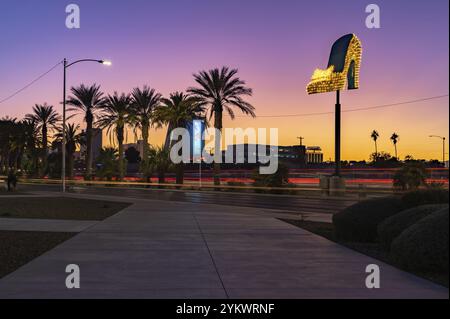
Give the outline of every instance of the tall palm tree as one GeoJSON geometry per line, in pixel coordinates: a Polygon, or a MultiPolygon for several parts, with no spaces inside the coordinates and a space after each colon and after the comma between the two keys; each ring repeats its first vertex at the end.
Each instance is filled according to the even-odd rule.
{"type": "Polygon", "coordinates": [[[15,123],[12,130],[12,134],[9,147],[10,147],[12,154],[12,160],[13,170],[16,171],[22,166],[22,159],[24,155],[27,150],[29,142],[31,141],[30,146],[33,148],[29,151],[33,151],[36,144],[34,139],[36,130],[36,126],[34,121],[25,119],[16,123],[15,123]],[[30,135],[31,131],[33,135],[32,135],[30,140],[30,135]]]}
{"type": "Polygon", "coordinates": [[[131,106],[132,99],[130,95],[123,93],[119,95],[116,91],[113,95],[108,95],[104,103],[101,107],[101,113],[96,123],[101,128],[106,128],[109,135],[112,131],[114,133],[118,143],[119,161],[118,165],[119,173],[119,179],[123,181],[124,173],[124,155],[123,144],[125,133],[125,128],[127,124],[133,123],[133,114],[131,106]]]}
{"type": "Polygon", "coordinates": [[[6,173],[12,166],[15,172],[18,169],[24,169],[23,158],[27,157],[28,162],[27,163],[28,172],[35,173],[38,167],[38,163],[40,156],[36,150],[39,144],[38,137],[38,132],[35,120],[29,119],[25,119],[21,121],[9,118],[0,118],[0,173],[6,173]]]}
{"type": "MultiPolygon", "coordinates": [[[[70,123],[66,125],[65,133],[66,137],[66,142],[67,164],[67,173],[69,178],[73,178],[74,160],[74,154],[78,146],[82,145],[84,140],[83,133],[79,131],[81,126],[70,123]]],[[[61,128],[55,136],[61,142],[63,135],[61,128]]]]}
{"type": "MultiPolygon", "coordinates": [[[[196,119],[202,118],[203,116],[204,109],[200,102],[199,98],[187,95],[181,92],[176,92],[170,95],[170,98],[162,98],[162,105],[155,110],[155,118],[158,122],[163,123],[168,125],[168,129],[167,136],[170,136],[172,130],[176,128],[186,128],[188,123],[196,119]]],[[[184,172],[183,171],[183,163],[177,164],[176,177],[176,183],[182,185],[184,172]]],[[[169,153],[169,148],[165,147],[168,155],[169,153]]]]}
{"type": "Polygon", "coordinates": [[[398,139],[399,141],[399,136],[398,134],[394,132],[391,136],[390,138],[392,142],[394,144],[395,152],[395,156],[397,160],[398,158],[397,147],[398,139]]]}
{"type": "Polygon", "coordinates": [[[42,143],[42,159],[43,167],[45,167],[47,158],[48,148],[48,133],[49,129],[57,129],[57,124],[61,121],[61,117],[56,111],[53,106],[45,104],[41,105],[36,104],[33,108],[33,114],[28,114],[24,117],[28,120],[34,121],[37,125],[37,128],[41,131],[42,143]]]}
{"type": "Polygon", "coordinates": [[[138,88],[134,88],[131,94],[132,100],[132,110],[134,115],[135,125],[136,128],[140,129],[142,135],[143,143],[143,152],[142,157],[143,161],[147,162],[149,157],[150,144],[149,141],[149,130],[153,123],[154,111],[160,104],[162,96],[153,89],[147,86],[144,86],[143,89],[138,88]]]}
{"type": "Polygon", "coordinates": [[[90,179],[92,174],[92,161],[93,163],[92,152],[93,124],[95,119],[95,113],[98,108],[101,107],[104,102],[103,94],[100,89],[100,86],[95,84],[88,86],[82,84],[78,87],[71,87],[72,96],[68,97],[67,104],[73,107],[68,109],[68,112],[76,112],[84,114],[84,119],[86,123],[86,175],[87,179],[90,179]]]}
{"type": "Polygon", "coordinates": [[[14,134],[16,124],[18,119],[14,118],[5,117],[0,119],[0,172],[5,173],[9,171],[11,159],[12,147],[12,142],[14,134]]]}
{"type": "Polygon", "coordinates": [[[379,135],[378,131],[374,130],[373,130],[371,134],[371,138],[374,140],[375,146],[375,161],[377,161],[378,155],[377,141],[379,136],[379,135]]]}
{"type": "MultiPolygon", "coordinates": [[[[237,77],[238,70],[224,67],[220,71],[218,68],[207,71],[202,71],[194,75],[194,79],[200,87],[198,88],[193,87],[188,89],[188,93],[192,94],[200,99],[200,105],[210,107],[210,118],[214,115],[214,127],[222,132],[222,122],[223,112],[226,111],[233,120],[235,116],[233,108],[237,108],[245,114],[255,117],[254,107],[243,99],[243,97],[252,95],[252,89],[245,86],[246,82],[237,77]]],[[[214,184],[220,185],[220,163],[214,163],[214,184]]],[[[215,151],[220,152],[220,150],[215,151]]]]}
{"type": "Polygon", "coordinates": [[[27,173],[36,174],[39,166],[39,157],[36,151],[39,146],[39,131],[35,120],[31,120],[23,119],[19,124],[19,130],[16,138],[16,142],[20,147],[20,154],[18,154],[17,162],[16,167],[27,170],[27,173]],[[25,168],[23,163],[21,162],[25,156],[27,160],[25,163],[27,164],[25,168]]]}

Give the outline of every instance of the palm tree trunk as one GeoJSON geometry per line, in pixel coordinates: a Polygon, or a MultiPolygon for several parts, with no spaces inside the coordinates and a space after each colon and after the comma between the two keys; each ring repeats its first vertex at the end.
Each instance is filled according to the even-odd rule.
{"type": "Polygon", "coordinates": [[[377,162],[378,158],[377,142],[375,139],[375,162],[377,162]]]}
{"type": "Polygon", "coordinates": [[[146,161],[148,160],[149,152],[149,129],[149,124],[147,123],[143,123],[142,125],[142,129],[143,147],[143,151],[142,158],[145,162],[146,161]]]}
{"type": "Polygon", "coordinates": [[[124,127],[117,127],[118,150],[119,152],[119,162],[118,166],[119,170],[119,180],[122,181],[124,177],[124,154],[123,149],[124,131],[124,127]]]}
{"type": "Polygon", "coordinates": [[[46,124],[43,124],[42,127],[42,145],[43,147],[41,161],[42,161],[41,174],[40,174],[42,178],[44,176],[47,164],[48,139],[47,134],[48,134],[48,130],[46,124]]]}
{"type": "MultiPolygon", "coordinates": [[[[142,128],[143,148],[142,161],[143,167],[144,167],[148,168],[149,164],[149,148],[150,150],[149,143],[149,124],[147,123],[142,123],[142,128]]],[[[146,182],[149,183],[150,181],[150,177],[147,169],[145,169],[145,174],[146,182]]]]}
{"type": "Polygon", "coordinates": [[[160,184],[164,184],[165,182],[165,173],[164,171],[160,171],[158,174],[158,183],[160,184]]]}
{"type": "Polygon", "coordinates": [[[397,147],[396,143],[395,145],[394,143],[395,151],[395,156],[398,161],[397,147]]]}
{"type": "Polygon", "coordinates": [[[86,116],[86,124],[87,122],[86,132],[86,179],[89,180],[92,178],[92,160],[93,162],[92,155],[92,142],[93,126],[92,121],[93,123],[93,117],[91,116],[86,116]]]}
{"type": "Polygon", "coordinates": [[[67,159],[68,163],[67,167],[68,171],[67,174],[69,177],[69,179],[73,179],[74,175],[73,176],[74,164],[74,155],[72,152],[68,154],[68,158],[67,159]]]}
{"type": "MultiPolygon", "coordinates": [[[[214,126],[221,134],[222,130],[222,110],[215,109],[214,120],[214,126]]],[[[214,185],[220,185],[220,175],[221,165],[215,161],[214,163],[213,170],[214,181],[214,185]]],[[[215,153],[219,152],[220,154],[221,150],[219,146],[219,148],[215,147],[215,153]]],[[[218,143],[214,143],[217,145],[221,145],[221,141],[218,143]]],[[[221,138],[221,136],[219,137],[216,136],[215,138],[221,138]]]]}
{"type": "Polygon", "coordinates": [[[177,163],[176,170],[176,184],[178,184],[180,185],[184,183],[184,163],[182,162],[178,164],[177,163]]]}

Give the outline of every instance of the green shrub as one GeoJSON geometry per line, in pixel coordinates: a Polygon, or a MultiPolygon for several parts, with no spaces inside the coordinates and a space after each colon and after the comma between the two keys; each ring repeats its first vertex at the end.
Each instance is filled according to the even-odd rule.
{"type": "MultiPolygon", "coordinates": [[[[279,163],[277,171],[273,174],[260,174],[259,169],[254,170],[252,178],[254,179],[253,186],[257,187],[280,188],[289,184],[289,168],[285,165],[279,163]]],[[[268,192],[273,193],[283,193],[283,190],[270,190],[270,191],[258,189],[254,191],[258,193],[264,193],[268,192]]]]}
{"type": "Polygon", "coordinates": [[[404,166],[396,171],[393,178],[394,180],[394,187],[398,189],[405,190],[412,190],[416,189],[420,186],[425,184],[427,173],[425,166],[422,162],[415,161],[404,164],[404,166]]]}
{"type": "Polygon", "coordinates": [[[435,212],[444,208],[444,205],[421,205],[423,206],[414,207],[403,211],[388,218],[381,223],[378,227],[378,238],[381,245],[384,249],[389,250],[391,246],[392,241],[402,233],[406,229],[420,220],[425,217],[435,212]]]}
{"type": "Polygon", "coordinates": [[[417,206],[431,204],[449,204],[449,191],[444,189],[425,189],[423,190],[418,190],[405,193],[401,198],[405,209],[417,206]]]}
{"type": "Polygon", "coordinates": [[[333,223],[335,227],[335,234],[337,239],[346,241],[365,242],[376,242],[377,238],[377,228],[379,224],[387,218],[394,215],[402,210],[402,203],[400,199],[396,197],[382,197],[384,198],[371,199],[359,202],[347,208],[333,216],[333,223]]]}
{"type": "Polygon", "coordinates": [[[432,214],[422,219],[402,232],[393,242],[391,248],[391,255],[394,261],[407,270],[426,272],[443,272],[448,273],[449,269],[449,211],[448,207],[432,214]]]}

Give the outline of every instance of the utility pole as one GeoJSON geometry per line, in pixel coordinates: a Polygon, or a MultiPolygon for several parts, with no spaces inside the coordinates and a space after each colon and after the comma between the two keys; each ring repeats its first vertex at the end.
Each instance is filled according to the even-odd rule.
{"type": "Polygon", "coordinates": [[[335,176],[341,176],[341,111],[340,96],[340,92],[338,89],[336,92],[335,117],[335,176]]]}
{"type": "Polygon", "coordinates": [[[302,136],[296,138],[299,139],[300,143],[300,146],[303,146],[303,143],[304,137],[300,137],[302,136]]]}

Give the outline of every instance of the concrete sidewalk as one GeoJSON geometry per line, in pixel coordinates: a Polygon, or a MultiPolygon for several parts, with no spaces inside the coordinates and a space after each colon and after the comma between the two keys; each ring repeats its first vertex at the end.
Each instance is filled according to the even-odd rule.
{"type": "Polygon", "coordinates": [[[55,232],[81,232],[93,226],[99,222],[97,221],[75,220],[40,219],[16,218],[6,218],[0,217],[0,230],[9,231],[32,231],[55,232]]]}
{"type": "MultiPolygon", "coordinates": [[[[16,271],[0,280],[0,298],[448,298],[448,289],[416,277],[271,217],[261,216],[260,209],[150,200],[134,200],[134,205],[79,234],[16,271]],[[370,290],[365,287],[366,265],[375,263],[381,267],[381,289],[370,290]],[[78,264],[81,270],[81,288],[69,290],[65,286],[65,269],[68,264],[78,264]]],[[[78,195],[79,197],[121,200],[117,197],[78,195]]]]}

